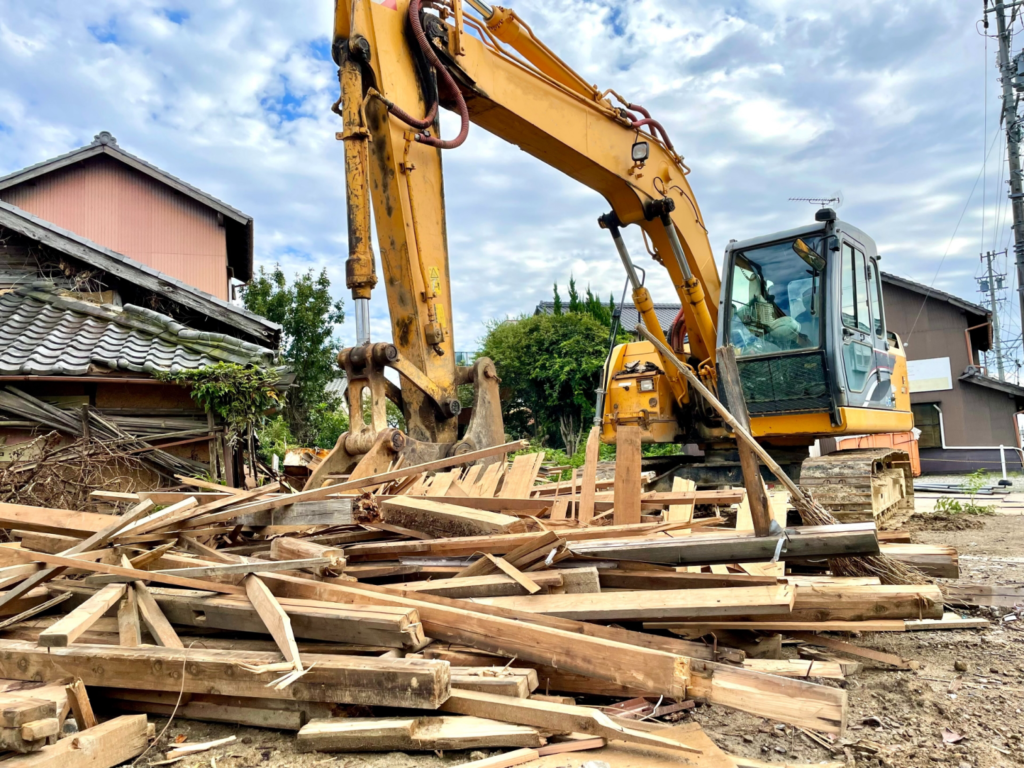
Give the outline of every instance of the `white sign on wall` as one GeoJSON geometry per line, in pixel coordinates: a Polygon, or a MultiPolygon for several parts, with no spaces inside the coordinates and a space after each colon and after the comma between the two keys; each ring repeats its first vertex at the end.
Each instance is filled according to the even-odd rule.
{"type": "Polygon", "coordinates": [[[950,390],[953,388],[950,362],[950,357],[943,357],[921,360],[907,361],[909,384],[910,393],[950,390]]]}

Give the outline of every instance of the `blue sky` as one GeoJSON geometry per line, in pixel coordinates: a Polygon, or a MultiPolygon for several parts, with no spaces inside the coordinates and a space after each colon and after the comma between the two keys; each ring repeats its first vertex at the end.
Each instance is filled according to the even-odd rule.
{"type": "MultiPolygon", "coordinates": [[[[999,135],[995,45],[976,30],[981,3],[873,0],[810,4],[801,0],[516,0],[516,12],[589,81],[618,90],[655,112],[686,159],[716,255],[728,242],[809,222],[815,209],[787,198],[843,195],[841,216],[875,236],[886,270],[978,301],[979,251],[1005,248],[1009,235],[1002,139],[999,135]],[[983,156],[993,146],[983,175],[983,156]]],[[[288,271],[326,267],[345,303],[345,215],[342,149],[333,137],[340,120],[329,111],[338,87],[329,53],[332,0],[95,0],[84,4],[66,0],[0,1],[0,175],[88,143],[99,130],[110,130],[125,148],[255,216],[257,263],[281,262],[288,271]]],[[[457,349],[474,349],[488,321],[529,311],[571,274],[603,295],[620,293],[624,276],[608,237],[593,222],[608,206],[600,197],[475,127],[466,145],[444,156],[457,349]]],[[[673,300],[669,284],[647,260],[635,233],[627,233],[635,256],[649,271],[655,300],[673,300]]],[[[1006,338],[1021,335],[1016,298],[1008,291],[1003,320],[1006,338]]],[[[373,303],[373,337],[390,337],[383,291],[373,303]]],[[[442,133],[453,134],[458,121],[445,113],[442,133]]],[[[349,321],[337,330],[346,343],[355,338],[349,321]]]]}

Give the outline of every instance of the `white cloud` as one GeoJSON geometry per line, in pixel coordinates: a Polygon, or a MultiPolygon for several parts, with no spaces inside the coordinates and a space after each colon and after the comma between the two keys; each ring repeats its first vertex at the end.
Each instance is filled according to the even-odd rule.
{"type": "MultiPolygon", "coordinates": [[[[872,234],[885,251],[885,269],[929,283],[979,169],[982,152],[984,39],[974,32],[978,8],[971,4],[919,0],[911,10],[884,0],[812,6],[800,0],[629,0],[516,0],[515,9],[558,54],[601,88],[611,87],[650,108],[667,128],[693,171],[690,177],[718,255],[728,240],[788,228],[809,220],[813,209],[786,199],[844,191],[842,216],[872,234]]],[[[345,214],[342,148],[333,138],[340,121],[329,109],[337,94],[335,67],[326,57],[333,18],[330,0],[95,0],[90,2],[0,0],[0,174],[86,144],[99,129],[113,132],[124,147],[255,216],[258,263],[281,262],[290,272],[327,267],[339,296],[344,296],[345,214]]],[[[457,347],[473,347],[489,319],[529,312],[572,274],[603,296],[621,291],[623,274],[609,236],[595,225],[608,206],[599,196],[475,127],[466,146],[445,154],[445,184],[457,347]]],[[[981,230],[980,187],[936,284],[971,299],[981,230]]],[[[670,284],[646,254],[637,232],[626,230],[627,241],[657,300],[672,300],[670,284]]],[[[1006,241],[1007,227],[993,234],[1000,162],[995,151],[989,161],[986,240],[1006,241]]],[[[384,294],[380,287],[373,303],[373,334],[389,337],[384,294]]],[[[996,126],[996,72],[988,67],[989,132],[996,126]]],[[[458,121],[445,113],[442,134],[454,134],[458,121]]],[[[355,331],[347,322],[340,335],[351,342],[355,331]]]]}

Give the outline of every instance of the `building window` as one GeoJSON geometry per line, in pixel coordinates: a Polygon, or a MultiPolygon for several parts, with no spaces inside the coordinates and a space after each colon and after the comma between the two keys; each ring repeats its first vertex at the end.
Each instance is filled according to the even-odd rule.
{"type": "Polygon", "coordinates": [[[914,419],[914,426],[920,430],[919,448],[941,448],[942,444],[939,406],[935,403],[916,403],[911,406],[914,419]]]}

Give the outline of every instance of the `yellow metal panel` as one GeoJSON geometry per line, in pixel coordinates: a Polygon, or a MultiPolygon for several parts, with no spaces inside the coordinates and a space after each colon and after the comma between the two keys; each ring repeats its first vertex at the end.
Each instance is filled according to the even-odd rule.
{"type": "Polygon", "coordinates": [[[913,415],[908,411],[896,411],[892,410],[844,407],[839,409],[840,425],[832,425],[829,413],[793,414],[773,416],[760,416],[751,418],[751,431],[754,437],[786,437],[798,435],[817,436],[829,436],[847,434],[868,434],[909,431],[913,426],[913,415]]]}

